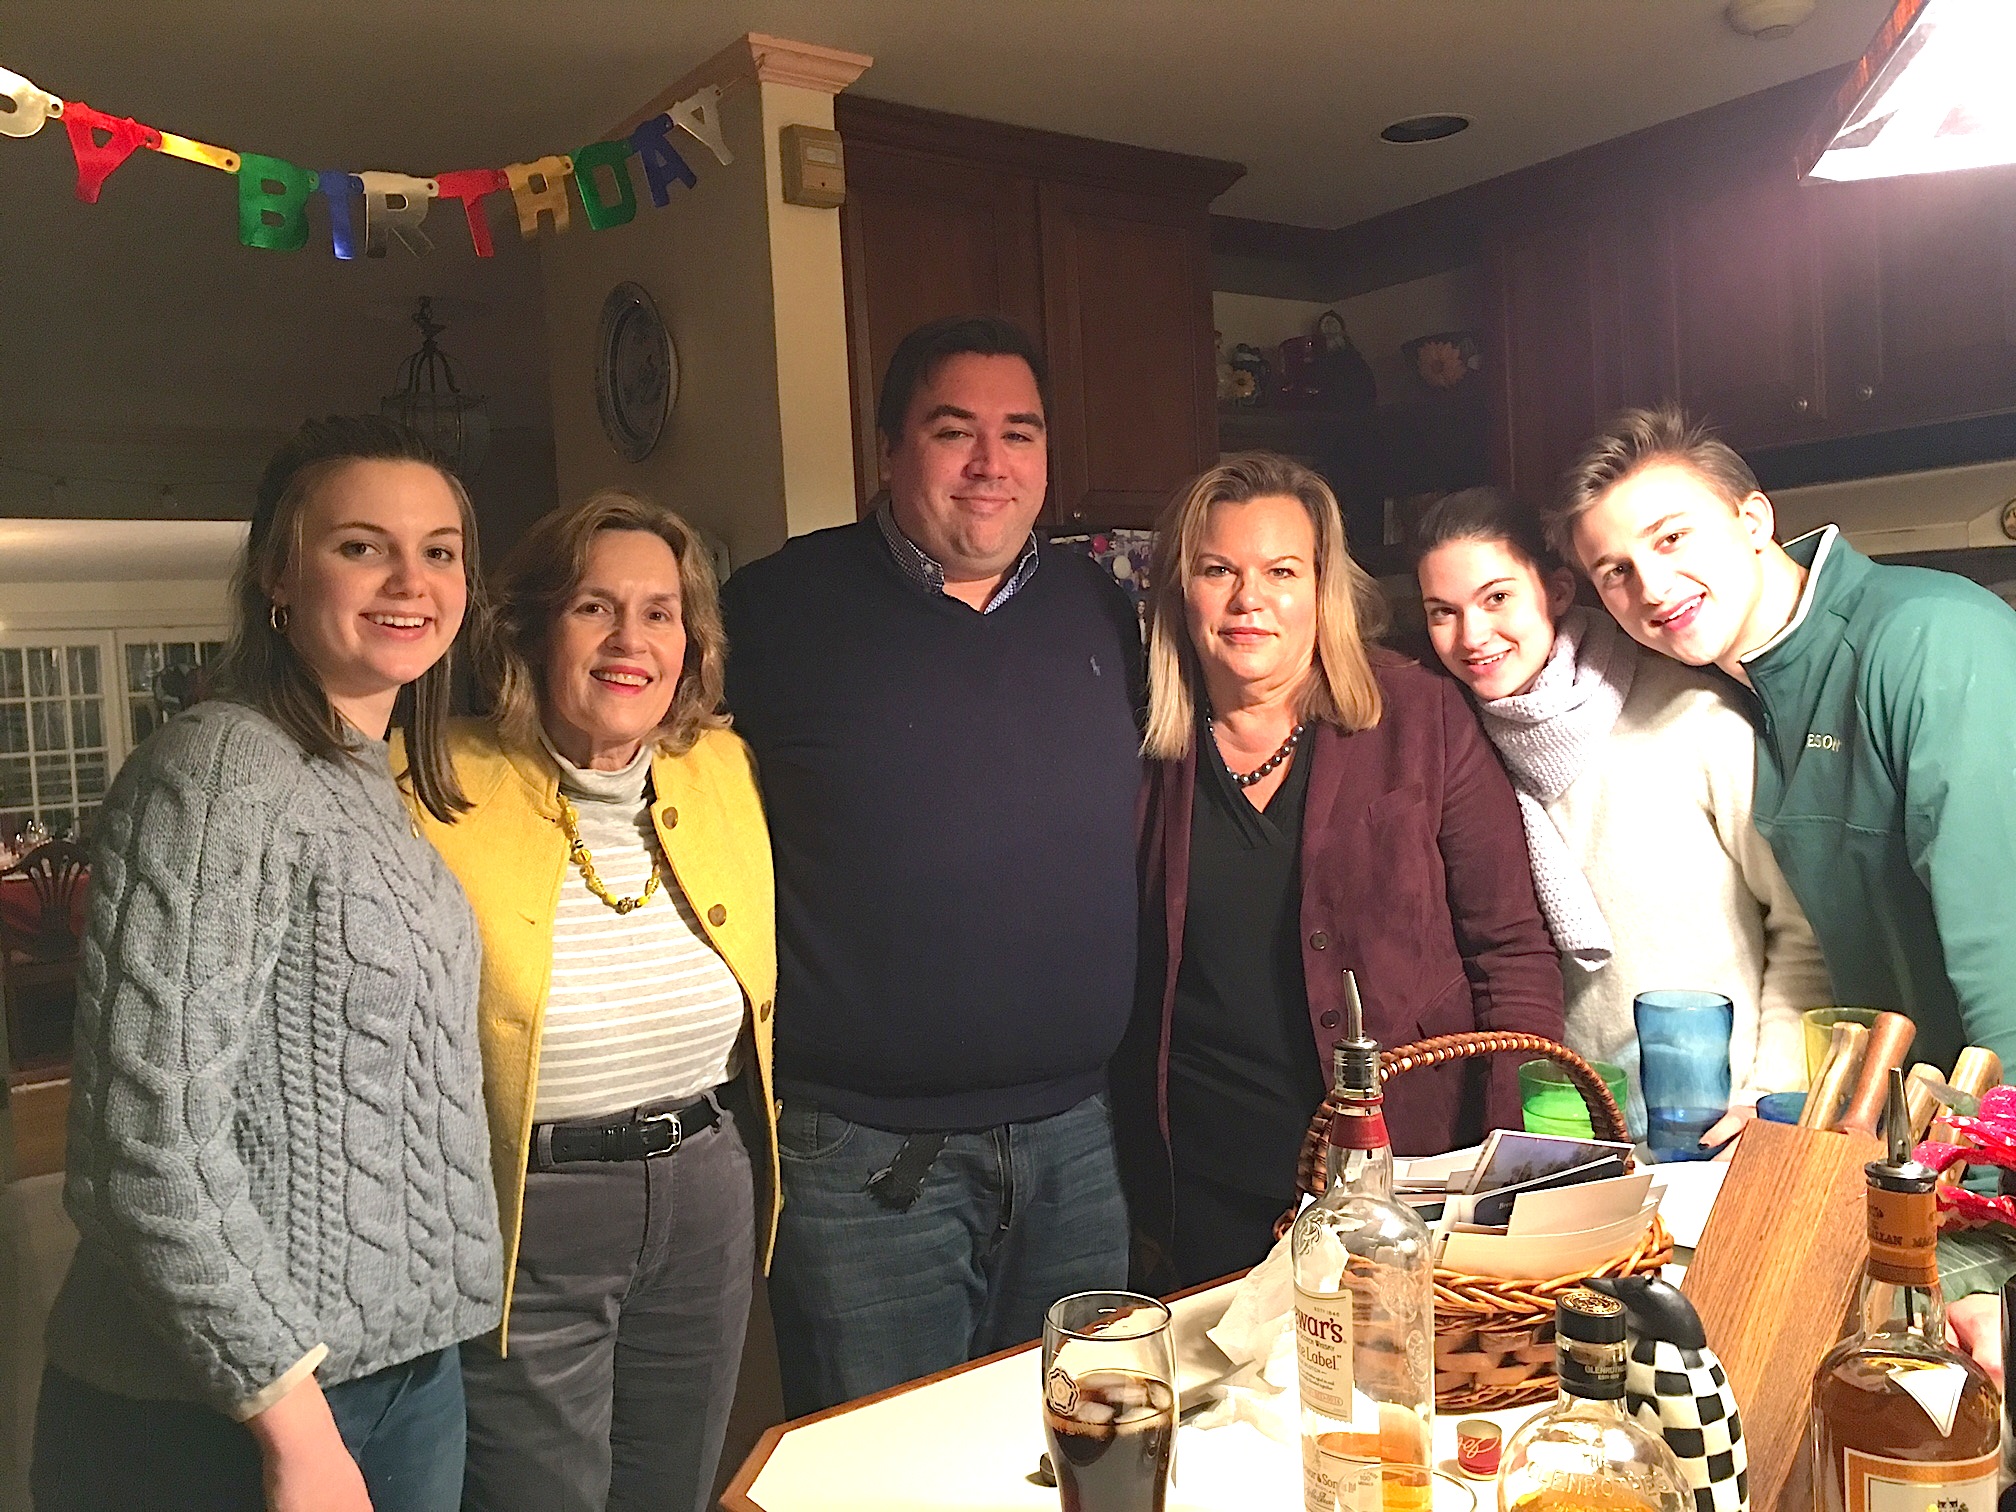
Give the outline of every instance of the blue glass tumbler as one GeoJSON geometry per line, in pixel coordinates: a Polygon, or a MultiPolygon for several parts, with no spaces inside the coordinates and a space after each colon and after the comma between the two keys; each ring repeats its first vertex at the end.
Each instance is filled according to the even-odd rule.
{"type": "Polygon", "coordinates": [[[1717,1153],[1700,1145],[1701,1136],[1727,1113],[1731,1089],[1729,1050],[1734,1008],[1726,995],[1689,989],[1640,992],[1634,1000],[1634,1016],[1639,1043],[1641,1076],[1648,1118],[1647,1143],[1656,1161],[1704,1160],[1717,1153]]]}

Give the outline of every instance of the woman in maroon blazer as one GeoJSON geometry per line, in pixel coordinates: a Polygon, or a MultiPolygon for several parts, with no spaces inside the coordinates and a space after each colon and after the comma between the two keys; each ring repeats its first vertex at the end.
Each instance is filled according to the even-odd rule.
{"type": "MultiPolygon", "coordinates": [[[[1271,1244],[1271,1224],[1292,1196],[1299,1138],[1326,1087],[1332,1048],[1343,1032],[1343,971],[1356,972],[1371,1035],[1387,1046],[1469,1029],[1518,1029],[1558,1038],[1564,1029],[1558,960],[1537,908],[1514,791],[1458,686],[1364,640],[1384,621],[1378,589],[1347,554],[1335,498],[1319,476],[1285,458],[1259,452],[1233,457],[1201,475],[1164,513],[1151,576],[1147,787],[1142,841],[1143,945],[1139,1010],[1113,1072],[1116,1121],[1145,1279],[1191,1284],[1258,1262],[1271,1244]]],[[[1389,1094],[1385,1114],[1398,1153],[1439,1153],[1520,1121],[1515,1056],[1411,1072],[1389,1094]]]]}

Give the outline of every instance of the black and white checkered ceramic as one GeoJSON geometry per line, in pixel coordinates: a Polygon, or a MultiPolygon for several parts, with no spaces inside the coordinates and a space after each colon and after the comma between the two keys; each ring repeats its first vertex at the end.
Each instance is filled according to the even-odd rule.
{"type": "Polygon", "coordinates": [[[1626,1376],[1626,1409],[1643,1427],[1660,1434],[1676,1456],[1694,1498],[1694,1512],[1749,1512],[1747,1457],[1738,1411],[1721,1362],[1706,1348],[1686,1348],[1633,1331],[1626,1376]]]}

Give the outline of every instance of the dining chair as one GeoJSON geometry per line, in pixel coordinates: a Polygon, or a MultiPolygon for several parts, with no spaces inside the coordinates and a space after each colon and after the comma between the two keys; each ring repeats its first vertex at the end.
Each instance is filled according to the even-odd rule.
{"type": "Polygon", "coordinates": [[[77,962],[81,943],[75,914],[89,875],[87,852],[73,841],[53,840],[36,847],[0,874],[0,890],[21,889],[27,896],[9,899],[0,891],[0,997],[4,997],[7,1037],[18,1067],[67,1061],[77,962]]]}

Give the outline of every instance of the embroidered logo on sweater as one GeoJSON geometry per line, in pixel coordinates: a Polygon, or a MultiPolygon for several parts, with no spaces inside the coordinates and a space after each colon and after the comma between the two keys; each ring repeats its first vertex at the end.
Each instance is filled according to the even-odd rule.
{"type": "Polygon", "coordinates": [[[1837,752],[1842,749],[1842,742],[1839,737],[1831,733],[1809,732],[1805,741],[1806,748],[1833,752],[1837,752]]]}

